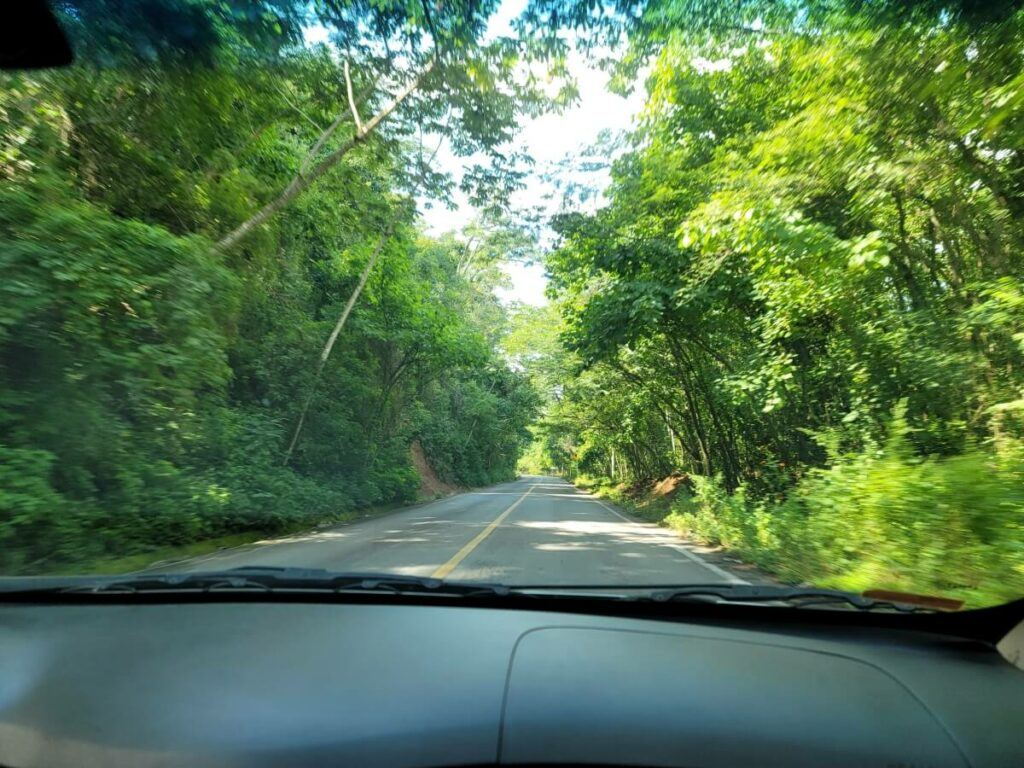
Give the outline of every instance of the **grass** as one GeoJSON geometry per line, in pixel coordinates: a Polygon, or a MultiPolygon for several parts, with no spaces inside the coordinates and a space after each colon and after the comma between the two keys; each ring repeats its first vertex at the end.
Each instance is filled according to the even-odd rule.
{"type": "Polygon", "coordinates": [[[912,459],[893,451],[886,454],[840,460],[800,484],[782,501],[748,499],[742,487],[730,494],[714,479],[695,477],[692,492],[679,488],[671,499],[654,493],[652,484],[611,485],[607,479],[577,478],[578,485],[686,538],[725,549],[740,559],[786,583],[803,583],[857,593],[873,588],[959,599],[969,608],[1001,604],[1020,597],[1024,583],[1024,554],[1020,533],[1022,489],[1018,464],[1003,466],[978,451],[945,459],[912,459]]]}
{"type": "Polygon", "coordinates": [[[661,524],[671,512],[674,503],[678,503],[678,499],[688,492],[682,488],[678,489],[674,498],[669,496],[657,496],[645,491],[638,493],[636,489],[620,484],[610,484],[605,480],[592,478],[587,476],[579,476],[573,481],[576,486],[597,496],[611,501],[640,519],[661,524]]]}
{"type": "MultiPolygon", "coordinates": [[[[73,564],[69,564],[47,571],[47,575],[122,574],[144,570],[164,561],[183,560],[210,554],[225,549],[241,546],[268,538],[267,532],[251,531],[207,539],[184,545],[163,547],[125,556],[96,558],[73,564]]],[[[272,535],[288,535],[277,533],[272,535]]]]}

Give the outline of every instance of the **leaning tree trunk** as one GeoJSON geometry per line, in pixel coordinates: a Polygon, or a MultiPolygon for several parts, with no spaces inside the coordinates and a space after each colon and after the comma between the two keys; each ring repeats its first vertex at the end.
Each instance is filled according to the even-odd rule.
{"type": "Polygon", "coordinates": [[[311,149],[309,157],[289,184],[273,199],[267,203],[258,211],[215,244],[214,251],[227,251],[281,210],[340,162],[349,151],[365,141],[390,114],[411,94],[418,88],[436,62],[432,59],[394,98],[364,124],[359,120],[346,64],[346,75],[349,104],[355,123],[355,130],[350,138],[311,167],[311,161],[341,123],[341,116],[322,133],[311,149]]]}
{"type": "Polygon", "coordinates": [[[392,229],[390,224],[387,229],[383,232],[369,259],[364,267],[359,279],[323,348],[318,360],[313,379],[303,405],[294,431],[283,461],[285,465],[289,463],[303,428],[306,417],[327,360],[338,337],[341,332],[373,269],[381,254],[392,229]]]}

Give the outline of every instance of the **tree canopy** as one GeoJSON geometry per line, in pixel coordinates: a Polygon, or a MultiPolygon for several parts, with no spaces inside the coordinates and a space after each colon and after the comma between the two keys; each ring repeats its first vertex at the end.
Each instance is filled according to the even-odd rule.
{"type": "Polygon", "coordinates": [[[703,505],[680,524],[806,579],[857,571],[862,579],[941,589],[983,588],[1007,597],[1021,592],[1024,578],[1018,547],[1024,500],[1020,459],[1024,352],[1021,243],[1021,13],[960,3],[879,4],[834,3],[726,4],[653,2],[633,5],[541,4],[539,13],[570,13],[579,24],[604,9],[601,25],[628,37],[626,64],[647,66],[646,103],[625,154],[614,164],[608,204],[593,214],[565,213],[554,222],[561,243],[546,259],[563,328],[564,395],[551,401],[531,457],[563,471],[637,481],[683,471],[702,480],[703,505]],[[953,490],[970,465],[981,501],[965,489],[953,490]],[[977,564],[981,551],[1004,565],[977,564]]]}
{"type": "Polygon", "coordinates": [[[448,197],[452,186],[430,160],[440,138],[479,167],[491,191],[514,187],[517,172],[500,147],[521,117],[559,104],[536,83],[547,63],[557,78],[559,62],[516,40],[483,36],[494,3],[261,2],[69,0],[55,6],[76,50],[78,64],[65,70],[6,74],[0,100],[0,295],[0,424],[0,536],[4,569],[36,570],[224,534],[291,530],[343,517],[355,508],[411,500],[420,486],[408,450],[419,441],[442,481],[481,485],[511,476],[537,401],[528,382],[508,368],[493,344],[505,311],[493,294],[504,249],[527,247],[515,226],[492,218],[503,206],[500,194],[469,258],[465,238],[424,236],[414,204],[420,194],[448,197]],[[313,29],[325,42],[306,43],[313,29]]]}

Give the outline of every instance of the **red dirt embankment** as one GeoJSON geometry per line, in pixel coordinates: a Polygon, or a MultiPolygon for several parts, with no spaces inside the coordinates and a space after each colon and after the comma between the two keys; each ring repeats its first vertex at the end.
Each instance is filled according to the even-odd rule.
{"type": "Polygon", "coordinates": [[[676,472],[656,482],[651,489],[651,495],[658,497],[664,497],[673,498],[679,488],[690,489],[692,485],[689,475],[676,472]]]}
{"type": "Polygon", "coordinates": [[[443,482],[430,466],[419,440],[414,440],[409,448],[413,464],[420,478],[420,496],[426,498],[435,498],[449,495],[457,490],[456,486],[443,482]]]}

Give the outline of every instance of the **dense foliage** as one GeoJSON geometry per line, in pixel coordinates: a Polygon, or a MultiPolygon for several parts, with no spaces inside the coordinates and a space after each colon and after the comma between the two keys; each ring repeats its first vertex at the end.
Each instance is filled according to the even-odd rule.
{"type": "MultiPolygon", "coordinates": [[[[787,13],[772,15],[765,4],[718,4],[719,15],[707,16],[708,3],[637,3],[628,53],[619,64],[620,81],[649,64],[646,105],[627,152],[615,164],[608,205],[592,215],[566,214],[556,222],[561,245],[548,259],[566,347],[564,386],[554,392],[529,456],[534,466],[634,482],[683,470],[692,476],[692,490],[673,518],[680,528],[740,549],[790,578],[862,585],[873,583],[1008,598],[1024,593],[1024,466],[1021,462],[1024,419],[1024,153],[1024,15],[1003,5],[989,14],[970,13],[954,3],[893,4],[779,3],[787,13]]],[[[588,4],[570,4],[581,19],[588,4]]]]}
{"type": "Polygon", "coordinates": [[[238,532],[281,532],[340,518],[356,508],[410,500],[420,487],[409,449],[417,444],[442,480],[470,486],[510,477],[541,399],[544,409],[521,467],[632,487],[676,472],[687,487],[661,515],[679,531],[728,546],[789,580],[955,593],[976,602],[1018,597],[1024,590],[1024,18],[1013,2],[771,0],[531,0],[507,37],[487,33],[497,1],[341,0],[63,0],[53,3],[79,55],[72,69],[4,75],[0,101],[0,569],[40,570],[238,532]],[[527,224],[507,214],[526,167],[510,142],[524,119],[570,102],[568,41],[611,70],[613,89],[645,88],[646,104],[631,135],[588,152],[586,161],[615,156],[603,205],[555,217],[548,307],[506,309],[494,296],[503,260],[537,258],[527,224]],[[451,203],[457,187],[482,214],[466,231],[437,238],[422,233],[417,207],[451,203]],[[466,166],[456,179],[435,161],[441,140],[466,166]]]}
{"type": "MultiPolygon", "coordinates": [[[[420,487],[408,450],[418,438],[442,480],[477,485],[511,477],[536,397],[494,350],[494,328],[505,312],[493,295],[496,253],[467,255],[459,238],[432,240],[419,233],[413,201],[428,180],[442,196],[452,187],[431,166],[417,132],[444,128],[459,153],[485,158],[522,112],[538,108],[531,84],[511,82],[518,51],[510,41],[479,42],[490,4],[454,4],[431,20],[420,3],[247,3],[78,1],[58,4],[80,61],[68,70],[4,75],[0,98],[0,569],[39,570],[241,531],[279,532],[343,517],[354,508],[412,500],[420,487]],[[420,86],[369,130],[370,116],[410,82],[420,86]],[[355,306],[333,348],[323,351],[343,307],[354,296],[355,306]],[[315,24],[326,30],[332,45],[304,45],[301,33],[315,24]],[[270,203],[276,206],[260,221],[252,217],[270,203]],[[352,293],[369,265],[365,289],[352,293]]],[[[466,174],[469,191],[515,186],[500,156],[485,174],[466,174]]]]}

